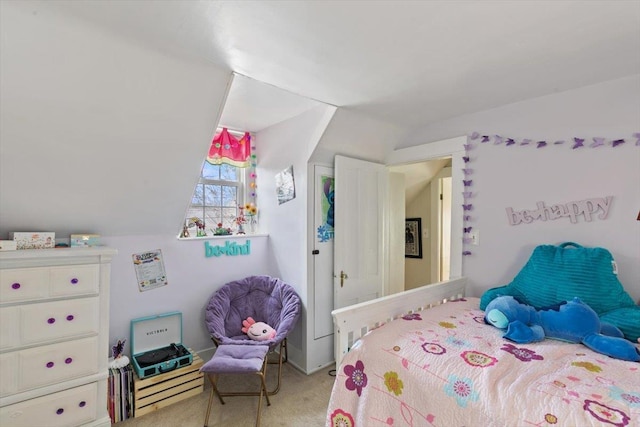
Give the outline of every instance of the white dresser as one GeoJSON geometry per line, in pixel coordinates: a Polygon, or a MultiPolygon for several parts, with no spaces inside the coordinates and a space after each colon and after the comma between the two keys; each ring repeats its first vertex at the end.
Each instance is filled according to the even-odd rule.
{"type": "Polygon", "coordinates": [[[110,263],[117,250],[101,247],[88,248],[43,249],[0,252],[0,427],[111,426],[107,409],[107,388],[109,347],[109,297],[110,263]]]}

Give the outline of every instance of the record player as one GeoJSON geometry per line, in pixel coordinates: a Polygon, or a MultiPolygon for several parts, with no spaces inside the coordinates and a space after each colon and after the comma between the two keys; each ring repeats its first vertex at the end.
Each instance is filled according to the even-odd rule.
{"type": "Polygon", "coordinates": [[[131,351],[134,370],[140,379],[171,371],[178,368],[190,365],[193,361],[193,357],[189,350],[182,345],[182,315],[179,311],[134,319],[131,322],[131,351]]]}

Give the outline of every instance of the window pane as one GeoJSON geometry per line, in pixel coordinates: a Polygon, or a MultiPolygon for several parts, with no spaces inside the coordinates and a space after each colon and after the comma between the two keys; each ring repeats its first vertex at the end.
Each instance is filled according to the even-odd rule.
{"type": "Polygon", "coordinates": [[[220,179],[230,181],[238,181],[238,176],[239,172],[237,167],[225,164],[221,164],[223,165],[220,165],[220,179]]]}
{"type": "Polygon", "coordinates": [[[203,193],[203,186],[199,184],[195,187],[194,193],[192,199],[192,205],[201,206],[203,205],[204,198],[203,193]]]}
{"type": "Polygon", "coordinates": [[[222,201],[221,205],[223,206],[236,208],[238,204],[237,201],[237,191],[236,187],[226,186],[221,186],[222,190],[222,201]]]}
{"type": "Polygon", "coordinates": [[[205,210],[205,220],[204,218],[207,234],[211,234],[210,231],[216,228],[218,223],[222,222],[221,213],[220,208],[214,207],[216,208],[210,207],[205,210]]]}
{"type": "Polygon", "coordinates": [[[211,164],[207,161],[205,161],[203,166],[202,173],[202,177],[208,179],[220,179],[220,172],[221,166],[219,165],[213,165],[211,164]]]}
{"type": "Polygon", "coordinates": [[[223,227],[228,228],[232,228],[232,229],[236,226],[235,221],[237,214],[235,207],[233,208],[223,208],[222,211],[223,218],[222,223],[223,223],[223,227]]]}
{"type": "Polygon", "coordinates": [[[221,201],[221,193],[223,186],[217,185],[204,185],[205,189],[205,200],[206,206],[219,206],[221,201]]]}

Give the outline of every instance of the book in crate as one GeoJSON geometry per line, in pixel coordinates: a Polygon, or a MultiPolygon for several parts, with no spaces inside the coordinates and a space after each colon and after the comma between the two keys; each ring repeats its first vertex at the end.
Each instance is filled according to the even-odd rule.
{"type": "Polygon", "coordinates": [[[116,423],[134,417],[133,400],[133,369],[131,364],[127,364],[126,366],[118,368],[109,368],[108,395],[108,410],[112,423],[116,423]]]}

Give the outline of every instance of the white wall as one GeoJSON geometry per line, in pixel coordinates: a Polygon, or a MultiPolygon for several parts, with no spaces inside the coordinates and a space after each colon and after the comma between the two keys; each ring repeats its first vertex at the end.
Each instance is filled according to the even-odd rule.
{"type": "Polygon", "coordinates": [[[395,149],[437,141],[477,131],[483,133],[538,139],[561,139],[575,135],[611,136],[631,134],[640,131],[640,73],[628,77],[516,103],[427,125],[404,140],[395,149]]]}
{"type": "Polygon", "coordinates": [[[2,1],[0,29],[0,234],[3,239],[9,231],[55,231],[61,238],[73,233],[98,233],[104,235],[175,234],[181,222],[215,129],[232,72],[204,63],[190,62],[138,44],[84,21],[57,12],[43,3],[2,1]]]}
{"type": "Polygon", "coordinates": [[[422,234],[422,258],[404,258],[405,270],[405,290],[412,289],[433,282],[430,280],[431,268],[431,243],[434,238],[437,240],[437,230],[433,229],[431,225],[431,188],[435,181],[432,181],[428,186],[424,187],[411,203],[406,206],[406,218],[421,218],[422,234]],[[425,229],[429,229],[429,238],[424,238],[424,233],[425,229]]]}
{"type": "MultiPolygon", "coordinates": [[[[480,246],[470,247],[474,254],[464,258],[464,271],[470,278],[470,285],[476,294],[486,288],[508,283],[522,267],[537,244],[555,244],[571,241],[587,246],[599,246],[609,249],[618,263],[620,281],[636,300],[640,299],[640,223],[636,219],[640,205],[640,148],[633,145],[634,140],[618,148],[604,147],[572,150],[570,145],[548,147],[544,149],[530,147],[483,145],[472,151],[473,189],[478,195],[474,200],[473,220],[468,224],[480,231],[480,246]],[[590,222],[578,217],[578,223],[572,224],[567,217],[550,221],[535,221],[529,224],[510,225],[504,208],[511,207],[515,210],[536,209],[536,202],[542,201],[549,205],[613,195],[613,201],[606,219],[594,219],[590,222]]],[[[625,137],[629,136],[616,134],[614,138],[625,137]]]]}
{"type": "Polygon", "coordinates": [[[225,283],[252,275],[265,275],[279,276],[269,249],[268,237],[221,237],[207,240],[210,245],[223,245],[228,240],[244,244],[248,238],[251,242],[251,254],[246,256],[235,256],[205,257],[204,240],[179,241],[175,236],[143,236],[103,237],[104,243],[118,250],[118,254],[113,258],[111,280],[110,332],[110,342],[114,343],[121,338],[127,339],[126,352],[131,351],[130,332],[130,319],[173,311],[181,311],[183,316],[183,343],[198,352],[214,347],[204,323],[205,308],[212,294],[225,283]],[[168,281],[168,285],[155,289],[140,292],[137,284],[136,275],[131,255],[155,249],[162,250],[168,281]]]}
{"type": "Polygon", "coordinates": [[[636,221],[640,204],[640,147],[634,145],[633,132],[640,132],[640,75],[514,104],[476,114],[461,117],[425,127],[417,140],[430,141],[477,131],[483,134],[551,141],[562,140],[570,141],[573,136],[585,137],[589,145],[591,137],[626,138],[629,142],[616,148],[604,147],[572,150],[570,143],[538,149],[533,146],[526,147],[487,144],[469,152],[472,157],[474,204],[473,221],[467,224],[480,231],[480,246],[470,248],[474,254],[464,258],[463,273],[469,277],[472,294],[478,295],[487,288],[508,283],[524,264],[537,244],[555,244],[570,240],[588,246],[600,246],[609,249],[619,264],[621,282],[636,301],[640,298],[640,222],[636,221]],[[610,195],[615,198],[607,219],[572,224],[566,219],[513,226],[508,225],[505,208],[535,209],[536,202],[561,203],[610,195]]]}
{"type": "Polygon", "coordinates": [[[273,255],[273,261],[282,279],[294,287],[302,299],[304,307],[302,318],[288,340],[289,356],[292,362],[305,371],[309,369],[309,358],[312,353],[306,347],[313,338],[312,326],[307,319],[313,319],[313,313],[309,314],[308,251],[308,240],[307,229],[309,221],[308,216],[308,161],[335,111],[335,106],[319,106],[296,117],[257,133],[256,137],[257,155],[260,167],[256,180],[258,191],[258,204],[260,208],[260,230],[266,230],[270,235],[268,251],[273,255]],[[295,199],[279,205],[276,195],[275,175],[293,165],[295,188],[295,199]]]}
{"type": "Polygon", "coordinates": [[[383,121],[373,119],[354,112],[346,108],[339,108],[336,112],[313,155],[311,160],[316,163],[323,164],[333,164],[334,158],[336,154],[368,161],[383,163],[385,158],[396,144],[403,140],[405,131],[393,125],[383,121]]]}

